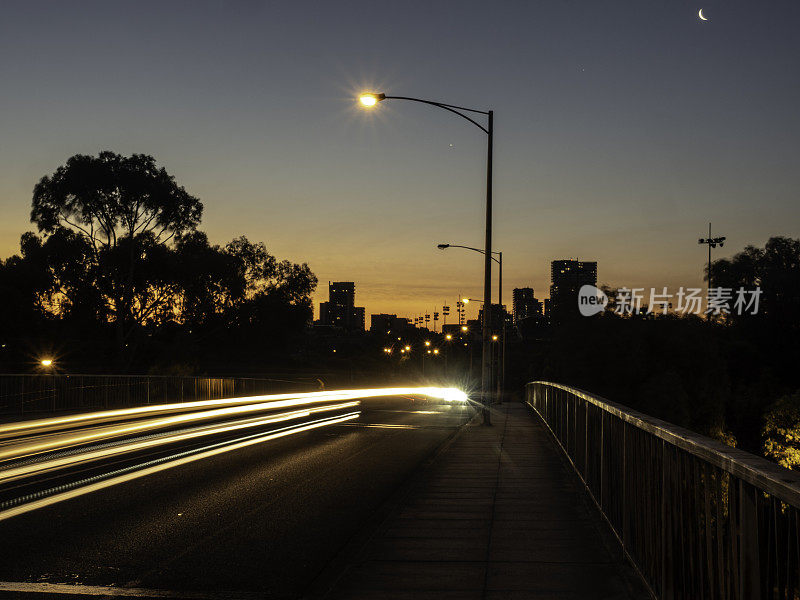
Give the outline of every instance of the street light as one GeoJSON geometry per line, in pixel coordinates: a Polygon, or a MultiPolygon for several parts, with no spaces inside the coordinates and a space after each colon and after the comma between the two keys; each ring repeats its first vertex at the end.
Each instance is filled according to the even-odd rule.
{"type": "MultiPolygon", "coordinates": [[[[505,333],[506,326],[505,319],[503,319],[502,328],[502,334],[503,338],[501,350],[501,358],[499,359],[501,366],[501,373],[497,380],[497,397],[500,398],[504,388],[505,374],[505,333]]],[[[503,255],[502,251],[495,251],[491,253],[498,256],[496,259],[493,255],[491,259],[499,265],[498,298],[498,305],[502,308],[502,285],[503,263],[503,255]]],[[[445,243],[436,244],[441,251],[450,248],[460,248],[470,250],[485,255],[485,251],[478,248],[461,245],[445,243]]],[[[467,304],[470,299],[463,299],[462,301],[467,304]]]]}
{"type": "MultiPolygon", "coordinates": [[[[502,306],[502,251],[493,251],[492,254],[498,256],[498,258],[492,256],[492,260],[499,265],[498,299],[498,303],[502,306]]],[[[462,245],[450,244],[443,244],[437,244],[437,248],[442,250],[450,248],[461,248],[477,252],[483,255],[485,251],[481,249],[462,245]]],[[[463,299],[463,301],[467,302],[471,299],[463,299]]]]}
{"type": "Polygon", "coordinates": [[[54,360],[47,358],[40,360],[40,364],[44,367],[48,367],[52,366],[54,360]]]}
{"type": "Polygon", "coordinates": [[[371,107],[376,106],[378,102],[386,98],[385,94],[364,93],[360,95],[359,100],[364,107],[371,107]]]}
{"type": "MultiPolygon", "coordinates": [[[[378,103],[387,99],[405,100],[422,103],[446,110],[463,118],[477,127],[487,135],[486,206],[485,224],[484,273],[484,303],[485,307],[491,307],[492,209],[493,140],[493,122],[494,110],[485,111],[411,97],[389,96],[383,93],[375,93],[369,92],[359,95],[359,103],[366,108],[374,108],[378,103]],[[486,116],[487,122],[485,126],[466,114],[470,113],[486,116]]],[[[483,410],[482,408],[484,424],[492,424],[487,402],[490,395],[489,387],[491,380],[491,347],[489,339],[491,328],[491,310],[485,310],[482,326],[482,358],[481,381],[483,410]]]]}

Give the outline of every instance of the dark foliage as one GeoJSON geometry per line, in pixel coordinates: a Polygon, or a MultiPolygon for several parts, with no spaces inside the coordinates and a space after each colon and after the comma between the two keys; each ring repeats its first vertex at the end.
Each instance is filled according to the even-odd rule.
{"type": "MultiPolygon", "coordinates": [[[[127,371],[168,370],[172,364],[193,365],[192,369],[208,369],[207,355],[224,352],[230,362],[245,357],[249,363],[285,356],[312,316],[311,297],[318,281],[307,265],[276,260],[262,243],[253,243],[243,236],[222,247],[210,244],[206,235],[196,229],[202,213],[202,203],[176,184],[173,178],[148,155],[125,157],[104,151],[97,157],[76,155],[34,187],[32,218],[42,233],[26,233],[21,237],[20,254],[0,263],[0,321],[4,342],[17,348],[17,365],[23,355],[40,353],[43,342],[68,359],[74,369],[127,371]]],[[[6,371],[13,360],[5,352],[6,371]]]]}
{"type": "Polygon", "coordinates": [[[567,383],[649,414],[729,442],[735,438],[737,445],[759,453],[765,415],[776,400],[799,389],[798,366],[800,359],[800,240],[776,237],[770,239],[763,248],[749,247],[732,258],[716,261],[712,268],[714,287],[753,289],[759,285],[762,291],[758,315],[740,315],[733,312],[721,319],[708,320],[697,317],[623,318],[608,314],[567,324],[512,349],[509,372],[519,371],[523,376],[509,385],[521,386],[526,380],[541,379],[567,383]]]}

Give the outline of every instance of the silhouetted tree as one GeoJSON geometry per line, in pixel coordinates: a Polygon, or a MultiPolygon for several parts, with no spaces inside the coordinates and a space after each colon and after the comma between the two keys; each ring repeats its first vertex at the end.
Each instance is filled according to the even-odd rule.
{"type": "Polygon", "coordinates": [[[164,364],[198,365],[206,355],[206,364],[220,364],[220,358],[257,360],[286,355],[290,344],[312,319],[311,295],[318,281],[307,265],[277,260],[264,245],[240,236],[224,246],[210,244],[206,234],[197,230],[203,205],[175,183],[174,179],[148,155],[126,157],[104,151],[97,156],[73,156],[51,176],[45,177],[34,187],[32,217],[41,233],[25,233],[20,240],[20,254],[0,262],[0,324],[3,334],[25,340],[38,332],[43,340],[58,338],[94,340],[93,353],[103,353],[104,340],[113,339],[119,359],[116,369],[131,367],[142,344],[150,350],[139,354],[138,368],[150,369],[157,359],[154,353],[162,352],[164,364]]]}
{"type": "MultiPolygon", "coordinates": [[[[788,327],[796,330],[800,324],[800,239],[793,239],[785,237],[771,237],[762,249],[751,245],[731,258],[714,261],[712,265],[714,287],[753,290],[758,286],[761,291],[758,320],[781,328],[788,327]]],[[[729,316],[730,320],[752,319],[750,315],[740,316],[733,310],[729,316]]]]}
{"type": "MultiPolygon", "coordinates": [[[[150,319],[170,309],[169,303],[175,292],[165,261],[170,251],[166,243],[176,235],[195,229],[202,215],[202,203],[177,184],[164,168],[158,168],[153,157],[137,154],[127,157],[105,151],[96,156],[74,155],[51,176],[44,176],[34,188],[31,219],[46,236],[74,240],[77,235],[84,243],[80,260],[103,297],[103,307],[98,307],[115,325],[117,345],[121,356],[132,333],[150,319]]],[[[71,306],[78,305],[78,298],[71,294],[75,289],[64,287],[58,293],[71,306]]]]}

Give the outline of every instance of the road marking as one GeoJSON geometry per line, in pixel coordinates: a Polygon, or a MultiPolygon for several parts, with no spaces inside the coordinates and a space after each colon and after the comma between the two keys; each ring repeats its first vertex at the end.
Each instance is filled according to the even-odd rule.
{"type": "Polygon", "coordinates": [[[125,588],[113,586],[94,586],[75,584],[65,584],[30,582],[0,582],[0,592],[44,593],[92,596],[105,596],[151,598],[181,598],[191,600],[245,600],[263,598],[263,594],[259,594],[247,592],[205,592],[177,591],[137,588],[125,588]]]}

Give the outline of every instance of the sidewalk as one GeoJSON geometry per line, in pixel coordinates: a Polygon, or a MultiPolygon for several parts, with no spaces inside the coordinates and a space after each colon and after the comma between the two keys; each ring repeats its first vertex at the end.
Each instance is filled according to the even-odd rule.
{"type": "Polygon", "coordinates": [[[435,460],[345,569],[327,598],[344,599],[501,599],[625,599],[649,597],[621,556],[619,549],[605,537],[604,524],[590,505],[577,476],[561,458],[560,452],[544,426],[525,405],[506,403],[494,410],[493,426],[469,425],[435,460]]]}

